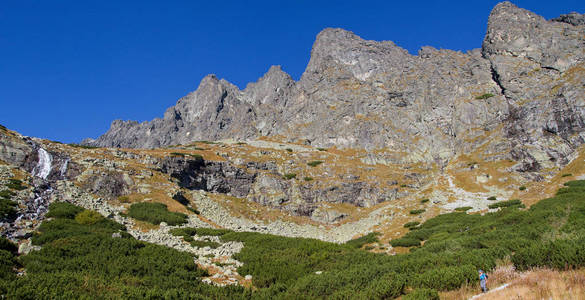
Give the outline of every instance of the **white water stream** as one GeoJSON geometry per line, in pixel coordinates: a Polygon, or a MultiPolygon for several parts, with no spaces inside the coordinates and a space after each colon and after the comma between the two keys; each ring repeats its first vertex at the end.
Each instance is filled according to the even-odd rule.
{"type": "Polygon", "coordinates": [[[60,169],[60,174],[62,178],[64,178],[66,173],[69,161],[69,159],[66,159],[62,165],[60,169]]]}
{"type": "Polygon", "coordinates": [[[33,173],[34,175],[43,179],[47,179],[51,171],[52,165],[52,156],[44,149],[39,147],[38,154],[39,159],[36,167],[34,168],[33,173]]]}

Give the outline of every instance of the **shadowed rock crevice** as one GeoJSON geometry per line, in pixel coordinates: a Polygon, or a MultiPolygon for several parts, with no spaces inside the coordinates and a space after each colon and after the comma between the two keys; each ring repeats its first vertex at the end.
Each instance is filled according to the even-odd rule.
{"type": "Polygon", "coordinates": [[[238,197],[245,197],[249,192],[251,186],[257,174],[252,173],[248,173],[244,170],[233,166],[225,162],[220,162],[206,161],[202,159],[196,159],[181,157],[170,157],[160,161],[160,170],[165,173],[178,180],[179,187],[194,190],[200,190],[228,194],[238,197]]]}

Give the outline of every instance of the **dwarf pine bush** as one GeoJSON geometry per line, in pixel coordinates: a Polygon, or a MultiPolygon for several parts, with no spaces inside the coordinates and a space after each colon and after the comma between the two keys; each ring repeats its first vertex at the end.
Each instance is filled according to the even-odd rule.
{"type": "Polygon", "coordinates": [[[131,217],[136,219],[158,225],[162,222],[164,222],[171,226],[183,224],[187,222],[187,215],[182,213],[172,212],[168,211],[166,204],[158,203],[143,202],[139,203],[132,204],[128,210],[127,214],[131,217]]]}
{"type": "Polygon", "coordinates": [[[457,212],[440,215],[426,221],[400,238],[389,241],[392,246],[411,247],[409,253],[392,256],[363,250],[363,246],[380,238],[374,233],[341,245],[308,238],[294,238],[248,232],[236,232],[218,229],[188,228],[173,229],[172,233],[185,237],[216,235],[224,242],[235,241],[243,242],[244,248],[233,257],[244,264],[238,268],[238,274],[252,274],[254,290],[241,287],[219,287],[202,284],[200,280],[207,273],[195,265],[190,254],[138,241],[124,232],[124,227],[106,218],[90,225],[77,222],[73,209],[65,204],[52,207],[65,211],[60,213],[52,212],[54,219],[44,221],[33,238],[33,244],[42,245],[42,249],[15,260],[0,242],[0,259],[7,268],[7,279],[0,279],[0,291],[7,299],[34,298],[164,298],[283,299],[380,299],[395,298],[405,294],[404,299],[436,299],[438,291],[454,290],[464,285],[477,285],[477,269],[492,270],[498,261],[508,256],[519,271],[534,267],[547,267],[562,269],[585,267],[585,181],[571,181],[555,196],[541,201],[524,210],[515,209],[516,205],[482,215],[457,212]],[[16,277],[12,267],[21,264],[27,271],[25,276],[16,277]],[[114,232],[120,233],[121,238],[112,238],[114,232]]]}

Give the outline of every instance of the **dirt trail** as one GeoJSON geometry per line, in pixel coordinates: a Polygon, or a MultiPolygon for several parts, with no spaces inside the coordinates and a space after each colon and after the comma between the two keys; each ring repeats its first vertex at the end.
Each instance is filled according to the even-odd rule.
{"type": "Polygon", "coordinates": [[[483,293],[475,295],[468,299],[471,300],[476,299],[480,299],[482,296],[487,295],[493,292],[501,290],[509,286],[509,283],[506,283],[494,289],[489,289],[487,293],[483,293]]]}

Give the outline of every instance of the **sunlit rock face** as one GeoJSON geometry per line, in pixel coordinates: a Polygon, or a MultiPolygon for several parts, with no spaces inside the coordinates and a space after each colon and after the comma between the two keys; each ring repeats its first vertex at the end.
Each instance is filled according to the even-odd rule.
{"type": "Polygon", "coordinates": [[[313,46],[309,63],[300,80],[296,82],[278,67],[273,67],[260,79],[241,90],[228,82],[209,75],[202,80],[197,90],[180,99],[177,104],[166,111],[163,118],[141,123],[117,120],[112,123],[110,130],[96,140],[88,140],[86,144],[110,147],[152,148],[201,140],[237,139],[244,140],[267,136],[279,137],[289,142],[298,141],[320,147],[356,148],[372,151],[372,161],[388,163],[408,163],[419,162],[443,165],[457,154],[480,151],[493,160],[509,159],[518,161],[517,170],[530,171],[566,163],[569,156],[584,139],[583,107],[585,92],[585,18],[582,14],[573,13],[549,20],[507,2],[497,4],[490,15],[483,47],[466,53],[424,47],[414,56],[392,42],[364,40],[350,31],[328,28],[319,33],[313,46]]]}

